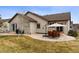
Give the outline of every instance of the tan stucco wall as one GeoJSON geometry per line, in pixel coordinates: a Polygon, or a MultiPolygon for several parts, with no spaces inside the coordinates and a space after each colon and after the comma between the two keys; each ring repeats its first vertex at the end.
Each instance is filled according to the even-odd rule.
{"type": "Polygon", "coordinates": [[[10,31],[12,31],[12,27],[11,24],[17,24],[17,29],[24,30],[25,33],[29,33],[30,32],[29,29],[30,29],[29,26],[29,21],[25,19],[25,18],[20,15],[17,15],[10,23],[10,31]]]}
{"type": "MultiPolygon", "coordinates": [[[[40,33],[45,33],[45,25],[49,23],[48,22],[43,20],[44,19],[40,19],[40,18],[29,13],[29,14],[26,15],[34,19],[39,23],[40,23],[41,27],[42,28],[35,30],[40,33]]],[[[64,26],[65,24],[64,29],[64,33],[67,34],[70,29],[70,20],[68,21],[60,21],[55,23],[60,23],[61,25],[61,22],[64,26]]],[[[48,30],[47,28],[46,30],[48,30]]]]}
{"type": "Polygon", "coordinates": [[[35,34],[36,32],[36,22],[30,22],[30,32],[31,34],[35,34]]]}
{"type": "Polygon", "coordinates": [[[68,34],[68,32],[70,29],[70,21],[67,21],[64,28],[64,33],[67,34],[68,34]]]}
{"type": "Polygon", "coordinates": [[[40,18],[36,16],[29,13],[28,12],[27,16],[32,18],[38,22],[36,23],[40,23],[41,28],[40,29],[36,29],[36,32],[41,33],[45,33],[45,26],[48,22],[47,21],[40,18]]]}

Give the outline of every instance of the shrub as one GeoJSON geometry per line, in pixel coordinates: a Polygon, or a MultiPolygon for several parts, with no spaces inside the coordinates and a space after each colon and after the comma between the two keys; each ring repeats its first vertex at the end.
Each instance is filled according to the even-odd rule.
{"type": "Polygon", "coordinates": [[[68,35],[70,36],[77,37],[78,35],[76,31],[70,30],[69,29],[68,35]]]}

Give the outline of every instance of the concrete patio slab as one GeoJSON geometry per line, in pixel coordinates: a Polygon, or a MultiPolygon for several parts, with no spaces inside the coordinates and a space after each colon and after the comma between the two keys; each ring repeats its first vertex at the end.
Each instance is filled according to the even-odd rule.
{"type": "MultiPolygon", "coordinates": [[[[63,34],[59,37],[55,38],[47,37],[43,37],[44,34],[23,34],[23,35],[32,37],[33,38],[38,40],[49,41],[67,41],[76,40],[76,38],[74,37],[63,34]]],[[[0,33],[0,36],[7,35],[16,35],[18,34],[12,33],[0,33]]],[[[19,35],[21,35],[20,33],[19,35]]]]}
{"type": "Polygon", "coordinates": [[[33,38],[38,40],[49,41],[67,41],[76,40],[76,38],[71,36],[65,35],[64,34],[57,38],[44,37],[42,36],[45,34],[30,34],[32,35],[27,35],[33,38]]]}

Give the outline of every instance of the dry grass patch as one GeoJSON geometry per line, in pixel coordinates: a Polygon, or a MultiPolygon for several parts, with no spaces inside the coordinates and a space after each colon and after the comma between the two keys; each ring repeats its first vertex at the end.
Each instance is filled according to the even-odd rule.
{"type": "Polygon", "coordinates": [[[13,35],[9,36],[0,36],[0,52],[19,52],[17,53],[23,52],[21,53],[25,52],[23,53],[30,52],[40,52],[38,53],[43,52],[52,52],[50,53],[54,52],[59,53],[65,52],[63,53],[72,52],[79,52],[79,40],[70,41],[58,42],[51,42],[39,40],[37,40],[27,36],[21,36],[17,37],[19,36],[13,36],[15,35],[11,36],[13,35]]]}

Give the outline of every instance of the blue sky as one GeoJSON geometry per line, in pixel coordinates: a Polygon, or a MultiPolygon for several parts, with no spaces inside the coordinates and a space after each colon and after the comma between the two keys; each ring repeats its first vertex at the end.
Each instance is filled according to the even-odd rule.
{"type": "Polygon", "coordinates": [[[57,13],[70,12],[71,12],[72,20],[74,23],[79,23],[79,6],[0,6],[0,12],[1,16],[3,19],[7,19],[13,17],[15,13],[20,12],[25,12],[30,11],[38,14],[41,15],[53,14],[57,13]]]}

